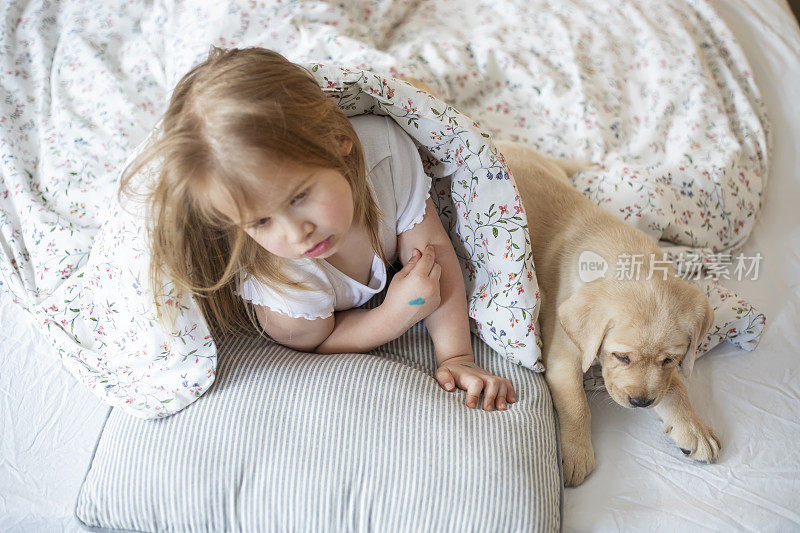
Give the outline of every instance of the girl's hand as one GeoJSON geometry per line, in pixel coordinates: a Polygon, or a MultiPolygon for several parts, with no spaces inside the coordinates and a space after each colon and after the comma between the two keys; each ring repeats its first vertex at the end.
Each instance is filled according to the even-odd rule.
{"type": "Polygon", "coordinates": [[[516,403],[514,387],[509,380],[495,376],[479,367],[475,363],[472,355],[465,355],[450,358],[442,362],[436,372],[435,376],[440,385],[447,391],[454,391],[453,382],[459,388],[467,391],[466,405],[471,408],[477,408],[481,390],[484,395],[483,409],[489,411],[496,409],[506,411],[508,403],[516,403]]]}
{"type": "Polygon", "coordinates": [[[406,265],[398,272],[394,276],[390,284],[383,304],[392,310],[390,315],[392,319],[404,322],[404,333],[412,326],[429,315],[440,306],[440,284],[441,266],[435,262],[433,246],[428,245],[423,254],[415,248],[414,253],[406,265]]]}

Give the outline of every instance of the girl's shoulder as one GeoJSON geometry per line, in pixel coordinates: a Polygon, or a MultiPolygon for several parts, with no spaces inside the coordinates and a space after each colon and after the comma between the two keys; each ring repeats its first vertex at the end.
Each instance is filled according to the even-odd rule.
{"type": "Polygon", "coordinates": [[[404,158],[414,155],[418,157],[416,145],[410,136],[391,117],[378,115],[358,115],[349,119],[362,145],[366,170],[368,174],[380,163],[386,159],[397,158],[404,158]]]}
{"type": "Polygon", "coordinates": [[[415,141],[403,129],[398,123],[388,116],[362,115],[350,119],[362,144],[367,175],[380,209],[390,220],[397,236],[418,223],[424,216],[426,201],[430,196],[431,178],[424,172],[421,158],[415,141]]]}
{"type": "Polygon", "coordinates": [[[360,116],[350,117],[350,121],[359,140],[362,146],[367,175],[382,161],[391,157],[392,153],[389,138],[390,122],[394,122],[391,118],[377,115],[358,115],[360,116]]]}

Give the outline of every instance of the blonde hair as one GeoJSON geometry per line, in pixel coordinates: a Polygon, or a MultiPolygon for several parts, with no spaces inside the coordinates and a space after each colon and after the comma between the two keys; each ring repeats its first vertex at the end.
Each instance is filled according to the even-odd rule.
{"type": "Polygon", "coordinates": [[[379,237],[382,215],[372,197],[366,179],[362,147],[349,120],[333,100],[327,97],[311,73],[275,52],[261,48],[223,49],[212,46],[207,59],[188,72],[176,85],[159,130],[151,142],[124,170],[118,195],[143,197],[148,207],[151,253],[150,273],[159,323],[167,316],[170,330],[175,328],[175,297],[166,300],[162,284],[167,276],[179,291],[188,290],[194,295],[209,326],[218,326],[219,332],[261,332],[253,308],[238,296],[241,270],[281,293],[285,287],[309,289],[283,273],[287,261],[267,251],[244,231],[244,214],[254,210],[255,191],[265,186],[253,170],[259,161],[286,161],[341,171],[351,186],[354,206],[353,223],[368,230],[372,247],[385,263],[379,237]],[[236,205],[240,220],[235,222],[217,208],[207,193],[211,190],[226,192],[236,205]],[[132,177],[156,164],[157,177],[145,193],[133,190],[132,177]],[[349,155],[342,155],[339,143],[343,137],[353,142],[349,155]]]}

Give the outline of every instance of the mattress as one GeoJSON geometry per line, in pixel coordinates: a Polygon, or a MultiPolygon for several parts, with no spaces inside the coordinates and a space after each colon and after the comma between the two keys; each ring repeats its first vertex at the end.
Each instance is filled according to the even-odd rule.
{"type": "MultiPolygon", "coordinates": [[[[800,102],[800,32],[785,3],[777,0],[729,0],[711,2],[730,27],[748,57],[772,123],[774,143],[769,183],[758,223],[743,252],[749,254],[761,253],[764,258],[758,280],[725,283],[767,315],[769,324],[757,349],[751,353],[723,344],[699,360],[687,385],[697,414],[717,431],[724,447],[718,465],[697,465],[685,460],[664,434],[654,413],[624,410],[612,404],[604,393],[591,393],[593,436],[598,468],[580,488],[564,490],[563,524],[566,531],[637,529],[676,531],[689,529],[778,531],[800,528],[800,370],[796,349],[800,341],[800,215],[792,203],[800,194],[800,157],[793,146],[800,135],[800,111],[793,102],[800,102]]],[[[109,408],[66,372],[50,348],[6,294],[0,292],[0,395],[3,405],[0,427],[0,531],[80,531],[72,512],[90,455],[109,408]]]]}

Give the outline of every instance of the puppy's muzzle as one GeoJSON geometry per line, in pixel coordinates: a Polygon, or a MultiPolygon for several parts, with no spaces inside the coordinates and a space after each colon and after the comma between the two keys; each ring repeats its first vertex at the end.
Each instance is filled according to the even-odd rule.
{"type": "Polygon", "coordinates": [[[635,398],[628,396],[628,400],[630,404],[634,407],[647,407],[651,405],[655,400],[655,398],[635,397],[635,398]]]}

